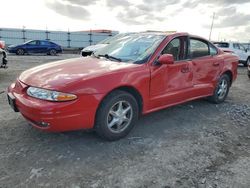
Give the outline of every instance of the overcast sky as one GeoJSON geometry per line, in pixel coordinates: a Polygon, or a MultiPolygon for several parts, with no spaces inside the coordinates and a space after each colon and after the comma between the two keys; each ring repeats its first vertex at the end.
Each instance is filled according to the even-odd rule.
{"type": "Polygon", "coordinates": [[[14,27],[20,28],[24,27],[34,29],[46,29],[46,27],[50,30],[68,30],[75,31],[93,29],[106,29],[117,30],[121,32],[134,31],[156,30],[167,31],[175,31],[187,32],[208,38],[212,19],[213,12],[215,12],[215,16],[214,29],[212,35],[212,40],[232,40],[250,42],[250,0],[0,0],[1,6],[1,16],[0,27],[14,27]]]}

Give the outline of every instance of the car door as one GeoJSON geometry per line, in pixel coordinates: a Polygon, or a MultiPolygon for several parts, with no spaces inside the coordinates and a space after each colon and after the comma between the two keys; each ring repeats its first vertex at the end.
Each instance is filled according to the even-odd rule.
{"type": "Polygon", "coordinates": [[[236,54],[239,56],[241,62],[242,61],[246,61],[248,57],[248,55],[245,50],[243,46],[242,46],[238,43],[233,43],[233,47],[236,54]]]}
{"type": "Polygon", "coordinates": [[[190,97],[191,91],[193,87],[193,82],[192,63],[187,57],[187,49],[188,45],[187,41],[187,37],[177,37],[170,41],[163,50],[160,54],[172,54],[174,58],[174,64],[168,65],[151,65],[151,79],[150,90],[151,104],[151,108],[157,108],[163,106],[169,106],[184,101],[190,97]]]}
{"type": "Polygon", "coordinates": [[[196,95],[199,96],[207,95],[212,94],[214,90],[214,86],[218,79],[221,70],[223,66],[223,58],[219,56],[216,48],[210,43],[202,39],[198,38],[190,38],[190,46],[189,55],[192,60],[193,66],[193,77],[194,75],[193,82],[194,86],[196,95]]]}
{"type": "Polygon", "coordinates": [[[242,54],[242,57],[243,61],[247,61],[249,55],[246,49],[242,44],[238,44],[239,46],[239,48],[242,54]]]}
{"type": "Polygon", "coordinates": [[[48,50],[49,46],[49,43],[46,41],[40,41],[40,45],[39,52],[42,53],[46,53],[50,50],[48,50]]]}
{"type": "Polygon", "coordinates": [[[26,42],[25,49],[28,53],[35,53],[36,49],[36,41],[34,40],[35,41],[31,41],[27,43],[26,42]]]}

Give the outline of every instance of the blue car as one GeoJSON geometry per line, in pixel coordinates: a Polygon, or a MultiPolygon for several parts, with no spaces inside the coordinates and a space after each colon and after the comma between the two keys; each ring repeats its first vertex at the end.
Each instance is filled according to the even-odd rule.
{"type": "Polygon", "coordinates": [[[15,53],[18,55],[23,55],[27,53],[45,53],[49,55],[55,55],[62,52],[62,47],[52,42],[45,40],[31,40],[19,45],[10,45],[7,49],[9,53],[15,53]]]}

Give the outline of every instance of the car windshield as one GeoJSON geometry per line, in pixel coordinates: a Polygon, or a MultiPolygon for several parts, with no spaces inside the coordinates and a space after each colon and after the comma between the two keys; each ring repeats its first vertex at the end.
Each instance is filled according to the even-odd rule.
{"type": "Polygon", "coordinates": [[[100,44],[109,44],[114,41],[126,35],[126,33],[121,33],[123,34],[118,34],[111,37],[107,37],[107,38],[97,43],[100,44]]]}
{"type": "Polygon", "coordinates": [[[108,59],[113,60],[133,63],[138,62],[138,63],[148,58],[154,51],[160,43],[165,37],[165,35],[147,34],[129,34],[118,39],[113,43],[111,43],[105,47],[96,51],[93,55],[97,57],[104,57],[108,59]]]}

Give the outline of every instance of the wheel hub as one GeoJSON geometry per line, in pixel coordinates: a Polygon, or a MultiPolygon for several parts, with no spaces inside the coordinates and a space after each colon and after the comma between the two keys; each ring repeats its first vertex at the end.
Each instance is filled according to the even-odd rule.
{"type": "Polygon", "coordinates": [[[131,121],[132,117],[132,108],[130,104],[126,101],[120,101],[116,103],[110,108],[110,110],[108,114],[107,121],[108,127],[110,130],[111,131],[115,133],[119,133],[126,129],[129,125],[131,121]]]}

